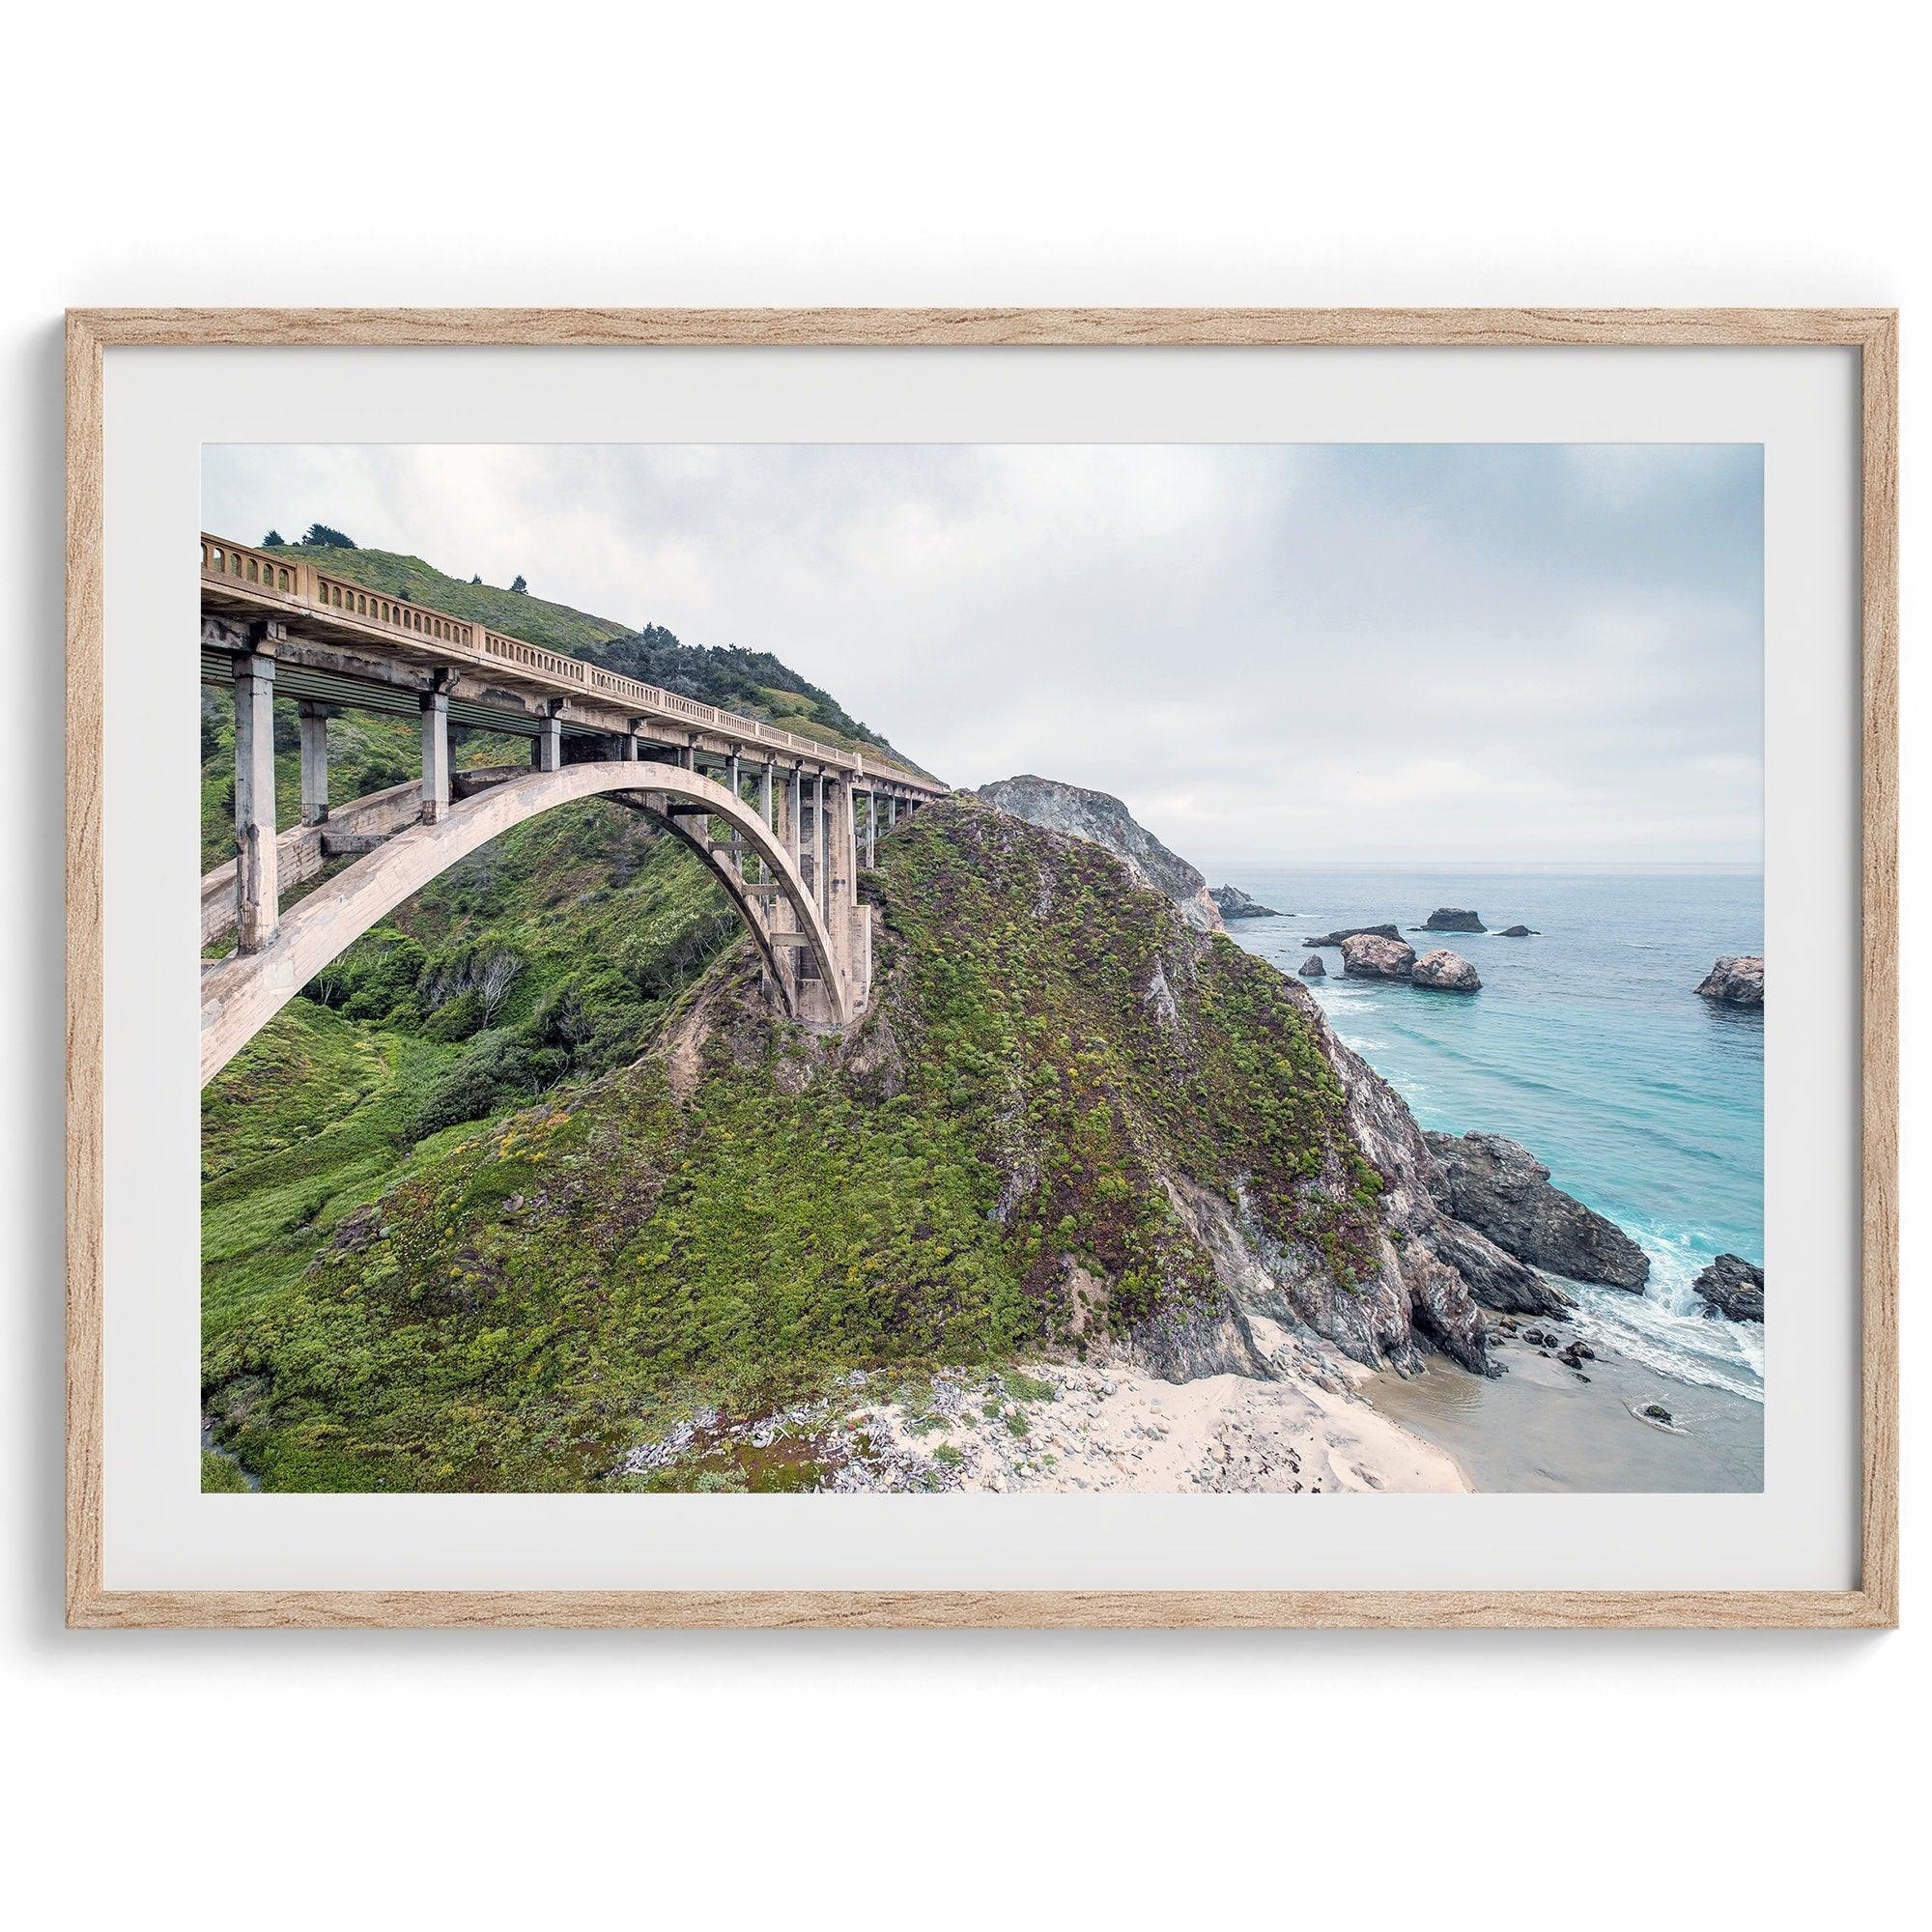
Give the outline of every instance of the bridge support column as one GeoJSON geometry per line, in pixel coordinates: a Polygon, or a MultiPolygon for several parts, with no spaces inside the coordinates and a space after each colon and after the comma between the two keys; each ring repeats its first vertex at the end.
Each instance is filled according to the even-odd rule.
{"type": "Polygon", "coordinates": [[[813,779],[811,839],[813,868],[811,878],[821,910],[828,911],[831,905],[829,868],[830,850],[826,819],[827,790],[824,773],[819,771],[813,779]]]}
{"type": "Polygon", "coordinates": [[[451,778],[447,694],[439,691],[423,694],[420,698],[421,722],[421,823],[438,824],[448,814],[451,799],[451,778]]]}
{"type": "MultiPolygon", "coordinates": [[[[759,777],[759,806],[761,820],[769,829],[776,829],[774,817],[775,763],[768,758],[763,764],[759,777]]],[[[771,876],[770,868],[761,857],[756,865],[758,882],[768,882],[771,876]]]]}
{"type": "Polygon", "coordinates": [[[273,724],[274,659],[258,652],[239,653],[234,662],[235,718],[235,818],[237,846],[238,951],[246,954],[261,951],[273,942],[278,927],[278,883],[276,842],[273,724]]]}
{"type": "Polygon", "coordinates": [[[300,824],[310,826],[326,823],[328,816],[328,758],[326,710],[315,700],[298,701],[300,743],[300,824]]]}
{"type": "Polygon", "coordinates": [[[561,740],[560,720],[554,713],[540,721],[538,732],[532,744],[531,760],[532,768],[544,772],[555,772],[561,768],[561,740]]]}
{"type": "Polygon", "coordinates": [[[840,914],[855,901],[854,891],[857,854],[855,795],[849,780],[836,773],[830,781],[828,794],[829,838],[828,862],[831,895],[828,900],[828,912],[840,914]]]}
{"type": "Polygon", "coordinates": [[[801,840],[802,798],[802,772],[795,765],[789,772],[783,791],[781,835],[794,867],[803,872],[801,840]]]}
{"type": "Polygon", "coordinates": [[[865,865],[868,870],[874,866],[877,834],[878,801],[876,792],[867,792],[866,808],[865,865]]]}

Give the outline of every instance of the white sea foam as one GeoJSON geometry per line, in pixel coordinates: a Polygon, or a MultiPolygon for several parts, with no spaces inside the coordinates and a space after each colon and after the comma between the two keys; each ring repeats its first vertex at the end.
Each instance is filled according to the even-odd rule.
{"type": "Polygon", "coordinates": [[[1647,1289],[1641,1295],[1587,1284],[1564,1283],[1577,1298],[1577,1324],[1630,1356],[1674,1379],[1723,1390],[1761,1404],[1764,1399],[1764,1341],[1762,1324],[1734,1322],[1710,1311],[1690,1286],[1711,1258],[1709,1251],[1699,1255],[1685,1241],[1646,1235],[1641,1242],[1653,1264],[1647,1289]]]}

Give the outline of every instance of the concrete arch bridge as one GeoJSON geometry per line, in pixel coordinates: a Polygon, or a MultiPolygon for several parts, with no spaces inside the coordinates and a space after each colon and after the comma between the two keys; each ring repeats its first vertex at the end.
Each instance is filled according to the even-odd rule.
{"type": "Polygon", "coordinates": [[[201,1075],[204,1085],[312,977],[412,893],[504,830],[562,804],[596,796],[648,814],[697,854],[724,886],[758,948],[770,991],[787,1012],[815,1027],[840,1028],[866,1009],[871,981],[871,911],[858,902],[855,883],[881,832],[947,788],[920,773],[746,718],[335,577],[313,564],[204,535],[201,542],[201,679],[234,694],[236,859],[201,880],[201,934],[204,950],[234,934],[235,950],[202,965],[201,1075]],[[330,807],[327,721],[336,711],[356,708],[419,720],[421,780],[330,807]],[[298,702],[301,752],[301,823],[283,831],[275,825],[273,703],[277,695],[298,702]],[[455,774],[450,759],[451,724],[529,738],[528,763],[455,774]],[[283,913],[280,893],[344,858],[352,861],[283,913]]]}

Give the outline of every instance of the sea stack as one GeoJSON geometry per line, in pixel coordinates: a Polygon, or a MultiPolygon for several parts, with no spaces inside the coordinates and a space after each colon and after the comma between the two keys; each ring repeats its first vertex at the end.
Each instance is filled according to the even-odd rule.
{"type": "Polygon", "coordinates": [[[1325,934],[1305,936],[1301,943],[1310,947],[1340,947],[1350,938],[1359,936],[1371,936],[1394,940],[1400,940],[1399,928],[1392,923],[1340,928],[1325,934]]]}
{"type": "Polygon", "coordinates": [[[1480,932],[1487,930],[1475,910],[1440,907],[1431,913],[1421,929],[1435,931],[1480,932]]]}
{"type": "Polygon", "coordinates": [[[1711,972],[1694,989],[1698,995],[1718,1003],[1744,1008],[1761,1008],[1764,1000],[1764,960],[1760,955],[1728,955],[1718,958],[1711,972]]]}
{"type": "Polygon", "coordinates": [[[1534,929],[1530,928],[1523,924],[1518,923],[1500,929],[1499,936],[1516,938],[1529,936],[1533,936],[1534,929]]]}
{"type": "Polygon", "coordinates": [[[1413,983],[1419,987],[1468,993],[1479,990],[1482,982],[1474,967],[1460,955],[1446,949],[1436,948],[1423,954],[1414,961],[1411,976],[1413,983]]]}
{"type": "Polygon", "coordinates": [[[1373,933],[1352,933],[1341,941],[1345,976],[1389,979],[1407,979],[1415,963],[1415,951],[1401,939],[1373,933]]]}
{"type": "Polygon", "coordinates": [[[1308,979],[1326,977],[1326,970],[1322,961],[1318,953],[1310,953],[1304,960],[1298,970],[1301,978],[1308,979]]]}
{"type": "Polygon", "coordinates": [[[1711,1311],[1734,1321],[1764,1322],[1763,1268],[1732,1254],[1720,1254],[1694,1279],[1693,1290],[1711,1311]]]}

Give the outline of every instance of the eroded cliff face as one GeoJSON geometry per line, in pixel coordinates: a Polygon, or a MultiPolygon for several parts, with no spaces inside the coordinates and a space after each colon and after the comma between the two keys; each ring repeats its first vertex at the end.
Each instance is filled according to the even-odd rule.
{"type": "Polygon", "coordinates": [[[980,786],[978,797],[1036,826],[1090,839],[1121,860],[1135,879],[1172,900],[1190,928],[1205,932],[1223,930],[1222,911],[1202,874],[1137,822],[1122,801],[1111,795],[1029,774],[980,786]]]}
{"type": "MultiPolygon", "coordinates": [[[[1484,1309],[1547,1315],[1568,1305],[1561,1292],[1447,1210],[1447,1187],[1431,1149],[1401,1096],[1337,1037],[1307,989],[1222,937],[1199,932],[1065,835],[1022,832],[1004,812],[979,813],[960,802],[922,820],[945,859],[925,887],[958,867],[1005,879],[996,895],[1025,903],[1046,928],[1069,905],[1082,919],[1026,976],[1047,1009],[1060,1009],[1071,988],[1048,991],[1051,981],[1100,955],[1129,974],[1105,1024],[1121,1053],[1107,1098],[1167,1205],[1188,1260],[1151,1300],[1121,1302],[1116,1276],[1076,1251],[1051,1258],[1031,1283],[1050,1300],[1063,1292],[1082,1335],[1175,1380],[1214,1373],[1269,1374],[1250,1323],[1257,1319],[1321,1338],[1359,1363],[1415,1371],[1430,1345],[1472,1372],[1488,1372],[1484,1309]]],[[[1006,1142],[1000,1214],[1009,1219],[1035,1195],[1056,1156],[1051,1146],[1006,1142]]],[[[867,1035],[903,1033],[906,990],[898,962],[855,1050],[864,1057],[867,1035]]],[[[888,899],[888,922],[923,925],[930,911],[902,892],[888,899]]]]}

